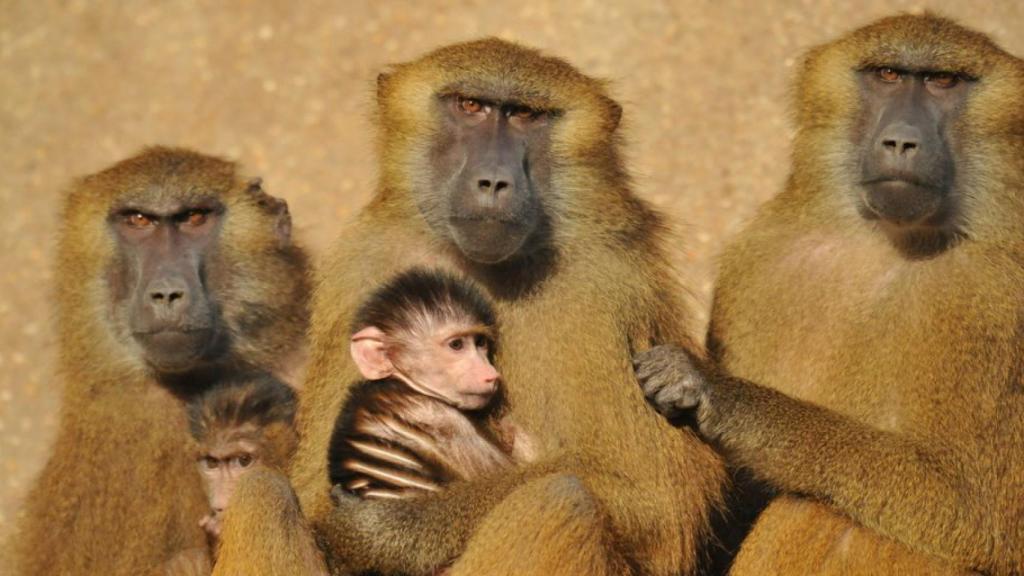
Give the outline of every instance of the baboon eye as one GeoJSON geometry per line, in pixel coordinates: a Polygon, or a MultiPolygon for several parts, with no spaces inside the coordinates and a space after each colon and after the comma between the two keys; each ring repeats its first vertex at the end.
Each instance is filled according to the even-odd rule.
{"type": "Polygon", "coordinates": [[[888,67],[879,67],[876,72],[877,75],[882,81],[890,83],[897,82],[902,78],[903,74],[902,72],[896,69],[888,67]]]}
{"type": "Polygon", "coordinates": [[[530,108],[523,106],[510,106],[506,111],[506,116],[513,118],[513,117],[522,120],[529,120],[539,116],[538,112],[530,108]]]}
{"type": "Polygon", "coordinates": [[[219,461],[215,458],[211,456],[207,456],[202,459],[202,463],[203,467],[210,470],[214,469],[218,467],[219,461]]]}
{"type": "Polygon", "coordinates": [[[486,337],[482,334],[474,335],[474,343],[477,348],[484,348],[484,349],[488,348],[488,342],[486,337]]]}
{"type": "Polygon", "coordinates": [[[253,457],[249,454],[241,454],[236,459],[237,463],[240,467],[245,468],[249,467],[253,462],[253,457]]]}
{"type": "Polygon", "coordinates": [[[203,210],[191,210],[186,215],[185,220],[189,226],[200,226],[206,222],[208,216],[208,212],[203,210]]]}
{"type": "Polygon", "coordinates": [[[151,226],[155,224],[155,220],[148,216],[138,211],[132,211],[134,212],[129,212],[124,215],[124,221],[127,226],[137,229],[143,229],[151,226]]]}
{"type": "Polygon", "coordinates": [[[486,106],[480,101],[475,99],[462,97],[458,97],[458,108],[463,112],[467,114],[476,114],[485,111],[486,106]]]}
{"type": "Polygon", "coordinates": [[[930,73],[925,76],[925,81],[934,86],[940,88],[950,88],[959,83],[959,76],[950,72],[936,72],[934,73],[930,73]]]}
{"type": "Polygon", "coordinates": [[[452,350],[461,351],[464,347],[463,338],[455,338],[449,341],[448,345],[452,350]]]}

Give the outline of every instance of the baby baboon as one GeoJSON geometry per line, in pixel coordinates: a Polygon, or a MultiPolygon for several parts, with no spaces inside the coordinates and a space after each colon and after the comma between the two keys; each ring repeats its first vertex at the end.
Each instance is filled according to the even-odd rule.
{"type": "Polygon", "coordinates": [[[221,381],[191,401],[188,407],[190,431],[195,444],[194,451],[196,463],[209,504],[209,510],[198,522],[207,535],[208,546],[184,550],[167,564],[163,573],[167,575],[209,574],[216,559],[222,521],[238,482],[242,477],[262,469],[282,471],[298,443],[294,428],[295,394],[289,386],[268,373],[247,373],[234,375],[221,381]]]}
{"type": "Polygon", "coordinates": [[[196,461],[209,502],[210,509],[200,522],[212,542],[216,542],[220,534],[220,522],[240,478],[259,467],[282,471],[288,462],[297,444],[294,422],[296,403],[294,392],[285,384],[268,373],[240,374],[220,383],[190,403],[188,412],[191,434],[198,445],[196,461]]]}
{"type": "Polygon", "coordinates": [[[801,72],[793,172],[786,190],[762,208],[754,223],[724,252],[708,345],[726,375],[698,370],[684,351],[660,347],[640,357],[638,372],[649,398],[664,412],[694,412],[701,433],[718,443],[733,460],[778,490],[792,494],[775,499],[760,516],[734,564],[733,574],[959,574],[971,569],[994,575],[1024,574],[1024,202],[1024,61],[1004,52],[985,36],[937,16],[904,16],[886,18],[812,51],[801,72]]]}
{"type": "Polygon", "coordinates": [[[395,497],[433,490],[452,481],[473,479],[510,467],[514,458],[521,463],[529,458],[528,440],[502,414],[505,409],[500,394],[499,374],[491,362],[497,340],[497,324],[492,306],[476,287],[445,272],[414,269],[399,275],[372,294],[355,316],[350,352],[365,380],[353,386],[335,427],[329,455],[331,483],[363,497],[395,497]]]}
{"type": "MultiPolygon", "coordinates": [[[[218,558],[222,519],[229,513],[232,498],[243,477],[268,473],[283,479],[281,472],[291,457],[297,443],[293,420],[296,408],[295,395],[291,388],[270,374],[254,372],[234,375],[221,381],[189,403],[188,413],[191,433],[195,443],[194,452],[199,474],[208,498],[209,510],[198,523],[207,534],[208,546],[183,550],[164,566],[161,576],[209,575],[218,558]]],[[[325,575],[327,570],[312,538],[308,538],[294,546],[304,567],[303,574],[325,575]]],[[[300,516],[283,516],[271,520],[282,524],[303,522],[300,516]]]]}

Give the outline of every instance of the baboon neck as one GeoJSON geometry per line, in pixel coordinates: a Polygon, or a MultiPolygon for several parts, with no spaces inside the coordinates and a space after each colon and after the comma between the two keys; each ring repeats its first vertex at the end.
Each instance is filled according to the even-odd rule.
{"type": "Polygon", "coordinates": [[[183,373],[167,374],[154,374],[155,382],[180,400],[187,401],[209,389],[219,381],[223,380],[226,376],[246,369],[245,367],[234,363],[204,366],[183,373]]]}

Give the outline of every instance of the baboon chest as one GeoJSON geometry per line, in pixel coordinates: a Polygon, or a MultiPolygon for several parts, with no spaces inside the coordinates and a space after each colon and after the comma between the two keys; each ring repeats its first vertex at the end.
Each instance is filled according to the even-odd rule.
{"type": "Polygon", "coordinates": [[[949,286],[955,281],[956,267],[943,274],[923,267],[933,263],[908,262],[846,248],[840,239],[819,236],[795,240],[779,248],[777,258],[750,263],[748,268],[735,267],[723,271],[723,289],[717,296],[713,319],[713,337],[721,343],[727,368],[734,374],[843,413],[883,429],[917,428],[923,419],[936,419],[935,398],[958,398],[955,381],[968,373],[993,369],[979,360],[985,356],[983,343],[1006,339],[1007,329],[979,319],[972,310],[985,300],[968,289],[953,293],[949,286]]]}

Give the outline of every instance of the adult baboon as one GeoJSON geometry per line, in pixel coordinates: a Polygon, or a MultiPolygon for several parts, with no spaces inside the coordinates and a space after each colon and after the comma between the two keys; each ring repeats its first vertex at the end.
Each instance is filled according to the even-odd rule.
{"type": "Polygon", "coordinates": [[[754,223],[724,252],[708,345],[723,368],[736,378],[695,373],[685,352],[659,348],[640,356],[638,373],[650,398],[664,411],[695,410],[700,430],[736,461],[779,490],[804,495],[780,497],[761,515],[736,560],[735,574],[938,574],[972,569],[994,574],[1024,573],[1024,151],[1024,64],[978,33],[931,15],[889,17],[811,52],[801,73],[793,172],[786,190],[762,209],[754,223]]]}
{"type": "Polygon", "coordinates": [[[15,546],[16,574],[141,574],[158,566],[177,551],[205,543],[198,521],[209,509],[194,464],[185,449],[188,433],[184,401],[226,372],[254,366],[283,371],[300,350],[308,317],[306,256],[290,240],[290,218],[285,203],[263,192],[259,180],[243,179],[233,163],[181,149],[152,148],[74,184],[66,198],[58,250],[56,309],[60,351],[59,375],[64,382],[59,432],[52,455],[28,497],[15,546]]]}
{"type": "MultiPolygon", "coordinates": [[[[563,61],[505,41],[487,39],[442,48],[380,76],[378,89],[382,160],[379,192],[337,242],[324,263],[315,294],[311,364],[299,411],[300,446],[292,467],[292,481],[335,567],[426,575],[455,558],[451,574],[677,574],[694,572],[725,482],[724,464],[688,431],[678,431],[648,412],[630,369],[631,353],[663,340],[696,349],[685,322],[689,315],[664,253],[665,230],[659,215],[631,192],[616,136],[621,110],[599,81],[585,76],[563,61]],[[347,347],[352,315],[373,287],[414,264],[450,268],[475,280],[496,303],[504,341],[495,361],[507,379],[510,416],[536,443],[538,462],[494,478],[452,484],[440,493],[404,500],[363,500],[345,495],[336,507],[329,497],[327,451],[335,419],[347,396],[347,386],[360,379],[347,347]]],[[[238,530],[255,553],[283,536],[253,525],[238,530]]],[[[269,505],[246,481],[250,510],[269,505]]],[[[233,518],[229,513],[222,546],[227,546],[233,518]]],[[[287,574],[289,566],[263,567],[287,574]]]]}

